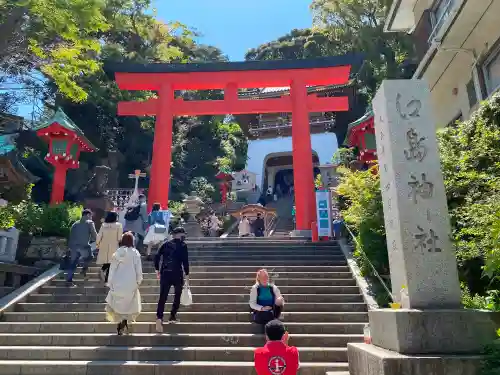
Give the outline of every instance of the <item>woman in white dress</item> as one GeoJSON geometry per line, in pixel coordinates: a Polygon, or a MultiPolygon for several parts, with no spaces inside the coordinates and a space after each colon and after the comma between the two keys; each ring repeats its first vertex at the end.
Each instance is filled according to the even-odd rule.
{"type": "Polygon", "coordinates": [[[251,226],[249,221],[247,217],[243,215],[238,226],[239,232],[239,237],[246,237],[250,235],[251,233],[251,226]]]}
{"type": "Polygon", "coordinates": [[[126,328],[128,333],[128,321],[134,322],[142,310],[141,298],[139,288],[143,278],[141,258],[139,252],[134,247],[134,236],[130,231],[122,235],[121,246],[113,255],[109,272],[108,283],[109,291],[106,300],[106,313],[108,321],[118,323],[117,328],[118,335],[122,335],[126,328]]]}

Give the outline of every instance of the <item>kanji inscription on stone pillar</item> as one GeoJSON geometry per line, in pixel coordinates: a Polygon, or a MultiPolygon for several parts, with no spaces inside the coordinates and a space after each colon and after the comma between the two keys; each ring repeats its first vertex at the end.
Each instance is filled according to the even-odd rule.
{"type": "Polygon", "coordinates": [[[456,260],[450,237],[450,226],[445,191],[438,152],[435,123],[433,119],[429,90],[425,82],[418,80],[391,80],[383,82],[373,101],[379,163],[385,167],[380,169],[381,184],[393,293],[400,302],[400,290],[404,285],[409,297],[403,299],[406,305],[402,308],[430,309],[435,308],[454,308],[460,306],[460,290],[456,260]]]}

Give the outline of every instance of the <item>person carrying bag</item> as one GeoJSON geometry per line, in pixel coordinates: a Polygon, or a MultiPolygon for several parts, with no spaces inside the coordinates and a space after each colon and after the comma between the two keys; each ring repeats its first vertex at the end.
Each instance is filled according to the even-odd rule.
{"type": "MultiPolygon", "coordinates": [[[[184,274],[186,278],[186,285],[188,285],[189,279],[189,269],[188,250],[185,241],[185,231],[183,227],[178,227],[173,230],[173,239],[163,244],[158,251],[155,257],[154,262],[157,277],[160,281],[160,294],[158,302],[157,311],[156,329],[157,333],[163,333],[163,319],[166,301],[171,287],[174,286],[174,299],[169,319],[169,323],[174,323],[178,321],[176,315],[181,302],[181,296],[184,289],[184,274]]],[[[185,292],[189,296],[189,289],[185,292]]]]}

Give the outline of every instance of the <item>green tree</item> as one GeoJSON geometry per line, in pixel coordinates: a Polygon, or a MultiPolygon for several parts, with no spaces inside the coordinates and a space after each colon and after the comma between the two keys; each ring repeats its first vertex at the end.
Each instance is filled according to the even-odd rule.
{"type": "Polygon", "coordinates": [[[330,38],[330,36],[324,29],[316,28],[312,29],[295,29],[274,41],[263,44],[256,48],[250,49],[245,56],[245,60],[272,60],[316,58],[321,56],[338,55],[348,51],[338,42],[330,38]]]}
{"type": "Polygon", "coordinates": [[[99,35],[109,29],[109,25],[103,13],[106,5],[105,0],[1,0],[0,7],[0,66],[4,75],[13,76],[28,84],[41,80],[33,74],[37,70],[53,80],[59,89],[61,93],[76,101],[86,100],[87,94],[76,81],[79,77],[97,72],[101,68],[94,57],[100,52],[99,35]]]}
{"type": "Polygon", "coordinates": [[[361,52],[365,54],[364,66],[359,78],[363,83],[369,94],[373,95],[383,79],[400,78],[408,75],[405,62],[412,59],[414,51],[412,42],[409,36],[401,33],[386,33],[382,30],[389,3],[385,1],[375,0],[313,0],[311,7],[314,13],[315,24],[319,27],[324,29],[329,38],[341,45],[343,51],[361,52]]]}

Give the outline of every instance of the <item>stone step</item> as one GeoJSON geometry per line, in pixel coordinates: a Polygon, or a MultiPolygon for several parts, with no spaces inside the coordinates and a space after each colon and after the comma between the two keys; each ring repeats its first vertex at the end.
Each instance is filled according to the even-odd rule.
{"type": "MultiPolygon", "coordinates": [[[[234,362],[253,361],[255,348],[251,347],[228,346],[223,344],[218,347],[206,347],[198,346],[194,347],[162,346],[9,346],[0,346],[0,360],[63,360],[122,361],[226,361],[234,362]]],[[[347,348],[299,347],[300,362],[347,362],[347,348]]]]}
{"type": "MultiPolygon", "coordinates": [[[[20,303],[16,305],[16,311],[23,312],[76,312],[80,311],[93,312],[100,312],[104,311],[105,303],[20,303]]],[[[366,304],[362,302],[352,303],[291,303],[287,302],[285,308],[287,312],[305,312],[309,311],[326,312],[362,312],[367,311],[366,304]]],[[[203,303],[197,302],[188,307],[183,307],[183,310],[196,312],[209,311],[224,311],[249,312],[249,306],[248,302],[231,302],[221,303],[207,302],[203,303]]],[[[157,303],[146,303],[142,302],[142,310],[145,312],[156,311],[157,303]]],[[[170,311],[170,304],[168,304],[165,311],[170,311]]]]}
{"type": "MultiPolygon", "coordinates": [[[[267,270],[271,274],[279,274],[280,278],[293,279],[352,279],[352,274],[349,272],[304,272],[276,271],[278,268],[271,268],[267,270]]],[[[229,279],[246,279],[255,282],[256,270],[249,272],[197,272],[190,270],[190,277],[192,282],[195,279],[208,279],[212,280],[229,279]]],[[[153,279],[157,280],[156,273],[151,272],[149,273],[143,273],[144,280],[153,279]]],[[[92,280],[97,280],[99,277],[99,273],[95,272],[90,272],[86,275],[92,280]]],[[[84,280],[78,273],[74,278],[75,281],[84,280]]]]}
{"type": "MultiPolygon", "coordinates": [[[[286,303],[299,303],[306,302],[311,303],[334,302],[350,303],[353,302],[363,302],[363,298],[357,289],[355,293],[343,294],[312,294],[308,293],[304,294],[289,293],[285,295],[286,303]]],[[[78,294],[74,293],[60,294],[47,294],[33,294],[28,297],[28,302],[49,303],[47,302],[58,303],[94,303],[103,302],[105,298],[105,294],[78,294]]],[[[216,303],[233,302],[239,302],[248,303],[249,297],[249,292],[232,294],[227,293],[221,294],[193,294],[193,300],[196,305],[199,302],[212,302],[216,303]]],[[[156,303],[158,300],[158,294],[153,294],[141,293],[141,298],[143,303],[156,303]]],[[[170,294],[167,301],[171,302],[174,297],[170,294]]]]}
{"type": "MultiPolygon", "coordinates": [[[[61,346],[146,346],[162,345],[167,346],[245,346],[255,347],[260,346],[265,340],[265,336],[261,334],[235,334],[229,335],[217,334],[198,334],[194,333],[182,334],[174,334],[136,333],[126,336],[119,336],[115,334],[101,334],[93,333],[87,334],[73,333],[38,334],[6,333],[0,335],[0,345],[7,346],[48,346],[52,345],[61,346]]],[[[325,347],[346,347],[348,342],[363,342],[363,334],[291,334],[290,345],[308,347],[321,345],[325,347]]]]}
{"type": "MultiPolygon", "coordinates": [[[[295,293],[334,294],[352,294],[359,293],[359,289],[356,285],[350,286],[327,286],[281,285],[280,283],[279,288],[282,294],[295,293]]],[[[96,294],[105,296],[109,289],[101,284],[101,286],[88,286],[84,283],[73,287],[65,286],[45,286],[41,288],[41,293],[54,294],[61,295],[68,294],[72,295],[77,294],[94,295],[96,294]]],[[[240,293],[248,295],[252,285],[246,286],[240,286],[193,286],[190,288],[193,294],[235,294],[240,293]]],[[[146,294],[159,294],[160,290],[160,285],[155,286],[140,286],[140,292],[146,294]]]]}
{"type": "MultiPolygon", "coordinates": [[[[281,263],[273,266],[264,266],[256,264],[244,266],[234,265],[214,265],[210,266],[202,265],[198,265],[198,266],[190,264],[190,272],[194,274],[200,272],[226,273],[230,272],[234,273],[249,272],[255,274],[258,269],[263,268],[274,269],[275,272],[326,272],[350,272],[348,265],[333,265],[328,266],[323,264],[319,265],[292,265],[285,264],[281,263]]],[[[154,273],[154,268],[151,262],[143,263],[143,273],[154,273]]],[[[92,266],[88,268],[90,273],[97,273],[101,268],[101,266],[92,266]]]]}
{"type": "MultiPolygon", "coordinates": [[[[341,279],[292,279],[284,277],[280,274],[273,271],[270,275],[273,282],[290,286],[295,286],[308,285],[316,287],[323,286],[355,286],[356,282],[353,278],[341,279]]],[[[191,288],[202,286],[237,286],[250,287],[255,283],[255,279],[245,278],[239,278],[233,279],[229,278],[211,279],[199,279],[190,275],[190,279],[189,283],[191,288]]],[[[91,279],[80,282],[87,287],[102,287],[104,284],[100,279],[91,279]]],[[[145,278],[141,284],[141,287],[152,286],[159,286],[159,280],[155,278],[145,278]]],[[[63,279],[52,280],[50,286],[67,287],[67,282],[63,279]]],[[[80,278],[76,280],[82,280],[80,278]]]]}
{"type": "MultiPolygon", "coordinates": [[[[84,311],[74,312],[19,312],[4,312],[2,319],[9,322],[91,322],[104,320],[105,315],[104,311],[100,312],[88,312],[84,311]]],[[[317,322],[321,321],[326,322],[364,322],[368,321],[368,312],[284,312],[282,315],[282,320],[289,322],[317,322]]],[[[214,311],[196,312],[186,311],[182,309],[178,314],[179,319],[183,322],[187,323],[192,322],[247,322],[251,321],[251,316],[249,312],[240,312],[214,311]]],[[[152,312],[143,312],[138,316],[137,321],[142,322],[154,322],[156,319],[156,311],[152,312]]]]}
{"type": "MultiPolygon", "coordinates": [[[[253,259],[256,257],[262,257],[271,258],[280,257],[306,259],[312,257],[344,257],[343,253],[339,250],[310,249],[298,251],[281,250],[271,251],[258,251],[242,249],[228,250],[209,250],[199,249],[188,252],[189,258],[196,259],[206,257],[217,257],[221,258],[246,259],[246,258],[253,259]]],[[[156,254],[156,249],[152,249],[152,255],[156,254]]],[[[145,256],[143,254],[141,259],[146,260],[145,256]]]]}
{"type": "MultiPolygon", "coordinates": [[[[104,314],[102,314],[99,320],[94,322],[81,321],[63,322],[0,322],[0,333],[77,333],[81,334],[90,333],[116,333],[116,324],[103,321],[104,314]]],[[[262,334],[262,327],[249,322],[247,316],[247,321],[239,322],[179,322],[175,324],[165,324],[165,333],[209,333],[230,334],[247,333],[262,334]]],[[[289,332],[295,334],[361,334],[367,319],[363,322],[291,322],[283,321],[289,332]]],[[[149,322],[138,322],[130,326],[133,333],[154,333],[155,329],[154,318],[149,322]]]]}
{"type": "MultiPolygon", "coordinates": [[[[0,362],[0,375],[26,374],[35,375],[102,375],[107,374],[120,375],[161,375],[255,375],[254,361],[244,362],[198,361],[100,361],[52,361],[10,360],[0,362]]],[[[349,368],[346,362],[327,363],[323,362],[306,362],[301,364],[300,375],[324,375],[328,371],[345,371],[349,368]]]]}
{"type": "Polygon", "coordinates": [[[285,246],[281,245],[268,246],[264,247],[259,247],[252,244],[246,245],[236,245],[221,247],[196,247],[188,249],[189,254],[194,254],[207,252],[220,253],[232,252],[237,253],[291,253],[304,254],[320,252],[333,252],[342,253],[340,246],[332,245],[334,246],[324,246],[320,247],[314,246],[305,247],[302,245],[298,245],[290,244],[285,246]]]}
{"type": "MultiPolygon", "coordinates": [[[[297,267],[304,266],[314,267],[323,266],[348,266],[345,258],[339,258],[338,260],[326,259],[321,260],[308,258],[309,259],[284,259],[282,256],[275,260],[270,260],[263,257],[257,258],[254,260],[202,260],[198,257],[193,260],[190,260],[190,266],[200,267],[215,266],[224,266],[228,268],[243,266],[255,270],[262,268],[268,268],[282,266],[293,266],[297,267]]],[[[143,270],[153,270],[152,263],[146,261],[143,266],[143,270]],[[152,265],[148,269],[148,264],[152,265]]],[[[97,271],[97,266],[93,266],[92,269],[97,271]]]]}
{"type": "Polygon", "coordinates": [[[242,264],[249,262],[265,260],[271,262],[277,262],[289,264],[296,261],[305,261],[309,262],[313,261],[318,262],[315,264],[320,264],[324,261],[340,261],[345,260],[344,254],[300,254],[296,255],[282,254],[266,254],[232,253],[230,254],[206,254],[194,256],[190,254],[189,255],[190,262],[195,262],[199,263],[207,261],[216,262],[214,261],[223,262],[242,262],[242,264]]]}

